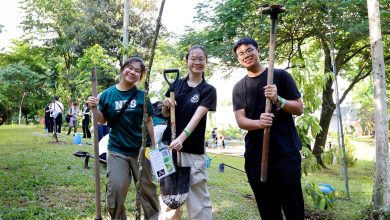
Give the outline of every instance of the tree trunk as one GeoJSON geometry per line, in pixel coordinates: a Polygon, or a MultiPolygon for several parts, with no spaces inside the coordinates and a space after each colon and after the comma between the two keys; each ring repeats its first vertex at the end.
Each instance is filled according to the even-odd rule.
{"type": "Polygon", "coordinates": [[[123,56],[122,63],[123,63],[127,60],[128,56],[128,52],[129,36],[128,28],[129,24],[130,3],[130,0],[124,0],[124,6],[123,25],[123,47],[124,51],[123,52],[123,56]]]}
{"type": "MultiPolygon", "coordinates": [[[[389,139],[388,134],[389,130],[388,126],[389,126],[388,118],[386,88],[386,79],[384,65],[383,45],[380,22],[379,4],[378,0],[367,0],[369,24],[372,65],[372,72],[374,83],[374,98],[375,120],[376,159],[376,165],[375,180],[373,200],[375,210],[385,209],[385,208],[390,206],[390,189],[389,146],[389,139]]],[[[384,220],[384,215],[379,218],[384,220]]]]}
{"type": "MultiPolygon", "coordinates": [[[[322,102],[320,120],[319,124],[322,129],[316,137],[315,142],[313,148],[313,154],[316,158],[318,163],[323,167],[326,167],[324,163],[321,158],[321,154],[322,154],[325,147],[330,123],[332,118],[333,113],[336,107],[336,106],[333,100],[333,93],[334,91],[332,87],[333,83],[333,79],[329,78],[326,83],[323,90],[322,95],[322,102]]],[[[332,71],[332,68],[330,50],[326,42],[322,40],[322,47],[325,55],[324,62],[325,64],[324,73],[332,71]]],[[[336,64],[337,66],[337,61],[336,64]]]]}
{"type": "Polygon", "coordinates": [[[323,100],[320,118],[320,124],[319,124],[322,129],[318,135],[316,137],[313,149],[313,153],[317,159],[317,161],[322,167],[326,167],[321,158],[321,154],[323,153],[323,148],[325,148],[326,144],[327,136],[329,128],[333,113],[336,107],[332,97],[333,93],[333,89],[332,87],[333,81],[330,77],[326,83],[322,96],[322,100],[323,100]]]}

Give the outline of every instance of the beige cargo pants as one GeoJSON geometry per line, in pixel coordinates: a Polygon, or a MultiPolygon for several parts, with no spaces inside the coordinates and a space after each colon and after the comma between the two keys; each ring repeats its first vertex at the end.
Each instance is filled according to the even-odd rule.
{"type": "MultiPolygon", "coordinates": [[[[127,156],[117,153],[109,151],[107,157],[107,176],[108,180],[107,187],[107,203],[109,214],[112,219],[119,219],[123,220],[127,219],[125,208],[125,202],[127,194],[133,176],[135,182],[135,186],[138,181],[139,165],[138,160],[138,156],[127,156]]],[[[153,182],[152,177],[150,161],[144,158],[143,161],[143,172],[141,176],[142,189],[141,190],[140,201],[143,208],[145,219],[152,220],[158,219],[159,211],[159,204],[156,190],[156,186],[153,182]]]]}

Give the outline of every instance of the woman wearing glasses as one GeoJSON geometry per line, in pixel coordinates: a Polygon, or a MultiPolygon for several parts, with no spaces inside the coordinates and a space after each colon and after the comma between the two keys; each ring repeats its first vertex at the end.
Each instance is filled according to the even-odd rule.
{"type": "MultiPolygon", "coordinates": [[[[186,77],[177,81],[173,86],[175,93],[176,104],[172,102],[167,98],[163,102],[163,107],[162,112],[164,117],[169,117],[169,108],[175,105],[177,139],[170,142],[171,133],[171,129],[167,128],[164,133],[163,142],[169,143],[169,148],[181,152],[181,165],[184,167],[191,167],[190,187],[186,205],[189,220],[212,220],[212,212],[210,196],[206,185],[207,181],[206,166],[206,157],[204,144],[205,140],[205,132],[206,128],[207,112],[216,110],[216,89],[205,81],[204,74],[207,62],[207,54],[205,50],[202,46],[196,45],[191,47],[186,57],[186,61],[189,72],[186,77]]],[[[161,201],[161,212],[160,219],[181,219],[181,209],[172,210],[161,201]]],[[[165,95],[169,98],[169,90],[165,95]]]]}

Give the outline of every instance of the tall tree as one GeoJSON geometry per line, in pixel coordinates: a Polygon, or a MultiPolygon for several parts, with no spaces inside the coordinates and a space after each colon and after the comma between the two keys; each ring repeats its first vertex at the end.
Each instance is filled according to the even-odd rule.
{"type": "MultiPolygon", "coordinates": [[[[375,210],[390,208],[390,189],[389,144],[389,118],[387,110],[388,104],[386,94],[386,80],[382,37],[380,16],[379,9],[379,0],[367,0],[369,24],[370,40],[371,45],[372,73],[374,82],[375,118],[375,129],[376,151],[376,165],[375,180],[373,200],[375,210]]],[[[386,217],[381,216],[381,220],[386,217]]]]}
{"type": "MultiPolygon", "coordinates": [[[[115,57],[117,61],[122,62],[122,47],[120,31],[122,27],[123,8],[121,2],[116,0],[66,0],[62,1],[46,0],[26,0],[21,3],[25,13],[25,17],[22,26],[26,33],[30,33],[25,38],[25,39],[50,47],[55,55],[62,58],[62,62],[57,64],[57,72],[53,73],[58,83],[57,88],[61,91],[71,91],[69,98],[78,96],[77,86],[74,79],[79,75],[76,66],[78,58],[82,57],[87,49],[97,44],[101,46],[109,56],[115,57]]],[[[149,0],[145,1],[135,0],[132,7],[129,35],[132,40],[129,53],[142,56],[148,53],[153,34],[155,15],[156,5],[155,1],[149,0]]]]}

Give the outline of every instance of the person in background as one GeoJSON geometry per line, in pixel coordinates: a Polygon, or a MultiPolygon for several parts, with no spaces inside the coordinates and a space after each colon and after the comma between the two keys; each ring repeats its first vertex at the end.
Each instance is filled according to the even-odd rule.
{"type": "MultiPolygon", "coordinates": [[[[217,98],[216,89],[205,81],[204,77],[204,73],[207,63],[207,54],[204,48],[200,45],[196,45],[191,47],[186,57],[186,62],[189,72],[184,78],[179,80],[172,85],[175,91],[176,103],[167,98],[163,101],[162,113],[165,118],[169,116],[169,108],[175,106],[176,126],[177,135],[176,139],[171,142],[171,129],[167,128],[164,133],[163,138],[163,142],[169,143],[169,148],[173,150],[181,152],[181,165],[184,167],[191,167],[191,173],[189,191],[189,195],[185,203],[189,220],[212,220],[212,209],[210,195],[207,188],[206,162],[207,156],[205,153],[205,138],[207,115],[209,111],[216,111],[217,98]]],[[[161,212],[160,219],[181,219],[182,211],[181,209],[172,210],[160,200],[161,207],[161,212]]],[[[168,90],[165,94],[168,98],[170,93],[168,90]]]]}
{"type": "Polygon", "coordinates": [[[74,102],[73,102],[72,106],[68,111],[67,113],[70,117],[69,127],[67,135],[69,135],[73,126],[74,129],[74,133],[73,137],[77,132],[78,122],[78,116],[80,113],[80,111],[78,107],[78,103],[74,102]]]}
{"type": "MultiPolygon", "coordinates": [[[[105,136],[109,134],[110,132],[110,127],[107,123],[107,121],[105,124],[101,124],[98,120],[98,137],[99,141],[105,136]]],[[[99,98],[102,93],[99,93],[98,95],[98,99],[99,98]]]]}
{"type": "Polygon", "coordinates": [[[158,102],[153,103],[153,108],[154,112],[153,119],[154,130],[156,145],[156,147],[161,147],[163,134],[167,126],[168,119],[162,116],[162,102],[160,101],[156,101],[158,102]]]}
{"type": "Polygon", "coordinates": [[[225,144],[224,139],[225,139],[223,134],[221,134],[219,138],[221,142],[222,148],[225,149],[225,144]]]}
{"type": "Polygon", "coordinates": [[[63,104],[59,101],[61,99],[57,96],[54,96],[54,101],[51,105],[50,107],[50,111],[54,122],[55,122],[54,124],[55,126],[53,130],[58,133],[61,133],[62,121],[62,115],[64,108],[63,104]],[[58,112],[58,114],[53,114],[54,112],[58,112]]]}
{"type": "Polygon", "coordinates": [[[45,111],[45,128],[46,128],[48,133],[53,133],[53,119],[50,115],[50,107],[52,103],[51,99],[46,106],[45,105],[45,111]]]}
{"type": "Polygon", "coordinates": [[[91,138],[91,133],[89,129],[90,117],[90,109],[88,104],[87,102],[83,104],[82,120],[83,138],[91,138]]]}
{"type": "MultiPolygon", "coordinates": [[[[97,98],[92,96],[87,99],[90,107],[98,107],[97,112],[98,121],[102,124],[109,123],[111,128],[108,141],[107,164],[107,204],[109,215],[112,219],[126,219],[126,213],[125,202],[128,190],[133,178],[136,186],[137,181],[141,181],[141,186],[139,198],[144,212],[144,219],[153,220],[158,218],[159,210],[159,203],[157,195],[157,187],[153,181],[150,161],[145,158],[142,158],[142,172],[139,176],[139,158],[145,157],[144,153],[140,152],[142,141],[142,129],[144,98],[145,92],[137,88],[135,84],[140,80],[145,73],[145,66],[143,60],[137,57],[132,57],[121,66],[120,71],[121,77],[119,83],[108,88],[97,98]],[[125,105],[126,101],[130,104],[124,110],[123,114],[118,117],[117,115],[125,105]],[[140,175],[141,180],[137,179],[140,175]]],[[[148,98],[147,109],[148,116],[146,120],[146,126],[150,139],[151,146],[155,146],[155,142],[152,119],[153,111],[152,106],[148,98]]]]}
{"type": "Polygon", "coordinates": [[[217,145],[217,139],[218,141],[217,135],[217,131],[216,133],[217,128],[213,128],[212,133],[212,138],[215,145],[216,147],[217,145]]]}
{"type": "Polygon", "coordinates": [[[283,220],[282,209],[286,220],[304,220],[304,203],[301,185],[301,158],[300,151],[302,145],[297,132],[292,115],[301,115],[303,111],[303,105],[300,94],[292,77],[288,72],[278,69],[274,70],[274,85],[267,85],[267,79],[268,69],[260,63],[258,43],[250,38],[242,38],[235,43],[233,50],[241,66],[247,69],[247,75],[235,84],[233,91],[233,109],[238,126],[248,132],[245,138],[245,169],[249,183],[255,196],[261,219],[266,220],[283,220]],[[268,165],[267,182],[260,182],[263,136],[265,128],[270,128],[268,165]],[[272,103],[272,113],[265,113],[265,107],[266,99],[270,99],[272,103]]]}

